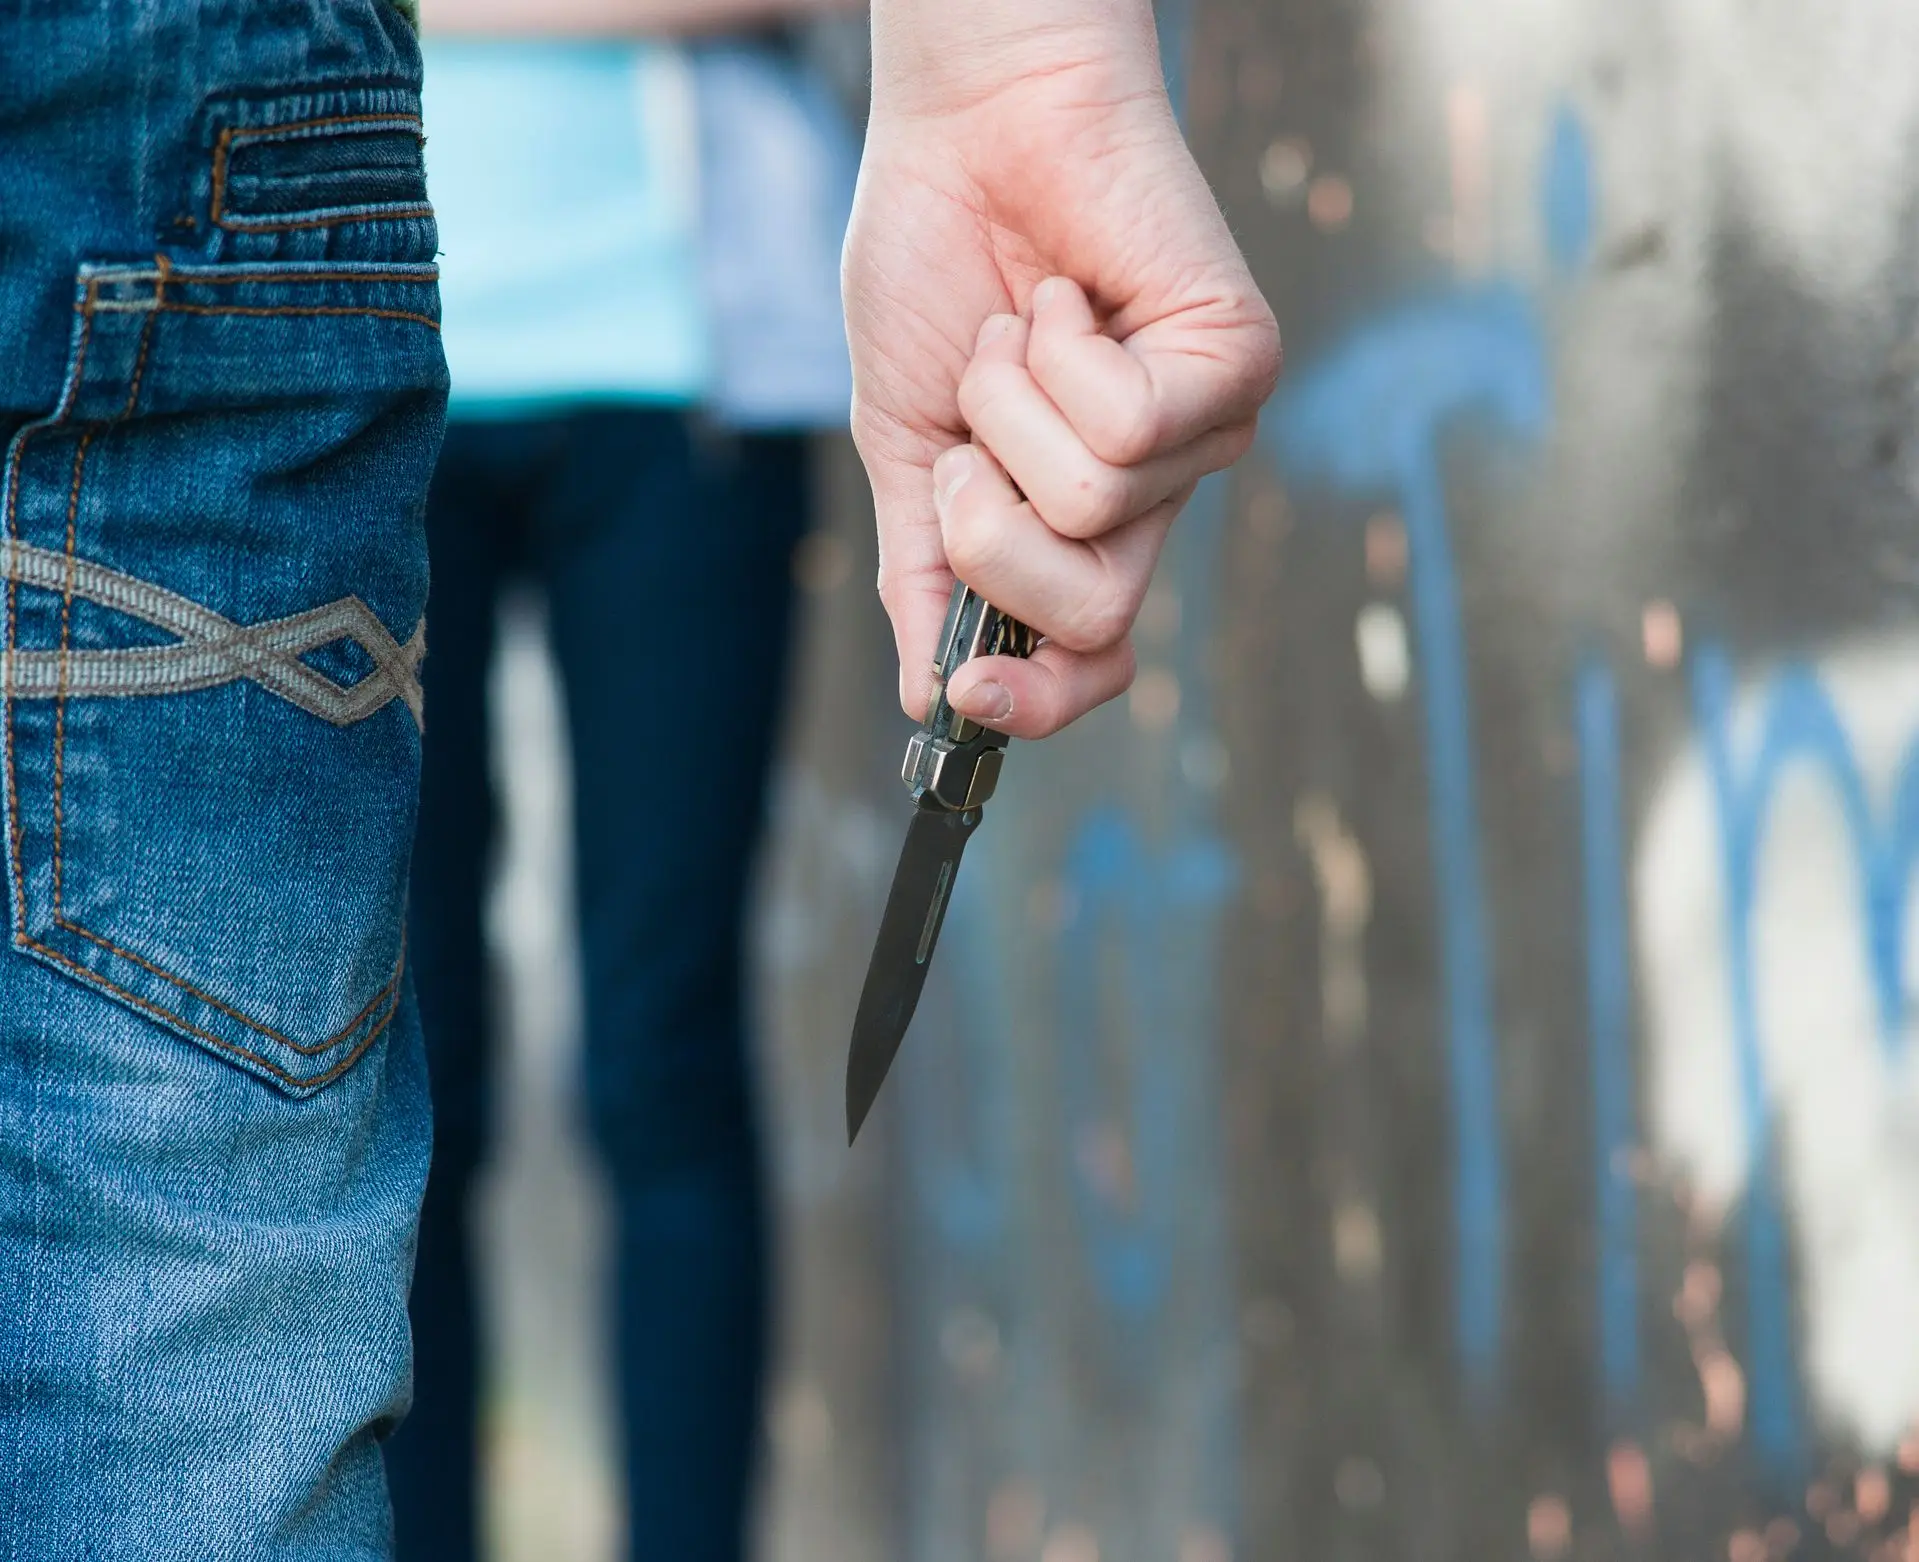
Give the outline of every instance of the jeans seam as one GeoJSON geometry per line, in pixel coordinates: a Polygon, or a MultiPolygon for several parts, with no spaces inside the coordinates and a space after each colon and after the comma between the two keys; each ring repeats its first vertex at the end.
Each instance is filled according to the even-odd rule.
{"type": "Polygon", "coordinates": [[[217,998],[139,954],[121,947],[101,934],[57,915],[56,924],[64,930],[73,933],[161,978],[229,1018],[262,1036],[306,1057],[317,1057],[337,1048],[384,1002],[394,994],[400,980],[401,962],[397,962],[391,976],[357,1014],[330,1037],[318,1043],[303,1044],[249,1017],[217,998]]]}
{"type": "MultiPolygon", "coordinates": [[[[14,744],[14,702],[12,653],[16,643],[18,582],[9,574],[7,584],[5,648],[7,652],[5,695],[5,723],[0,735],[4,748],[8,800],[10,852],[15,890],[15,937],[28,941],[23,841],[14,744]]],[[[83,323],[72,370],[55,415],[44,427],[62,427],[69,419],[82,382],[94,316],[90,310],[83,310],[83,323]]],[[[14,538],[19,486],[27,448],[35,429],[22,430],[14,447],[1,533],[10,539],[14,538]]],[[[93,296],[94,283],[88,282],[87,297],[93,296]]]]}
{"type": "MultiPolygon", "coordinates": [[[[62,921],[64,796],[64,760],[67,701],[71,661],[70,635],[77,557],[77,516],[87,452],[104,424],[90,424],[76,448],[68,505],[65,544],[67,575],[62,597],[59,657],[59,690],[55,707],[55,735],[53,777],[53,915],[56,922],[62,921]]],[[[150,313],[142,326],[139,348],[126,402],[112,422],[126,421],[135,410],[148,359],[156,314],[150,313]]],[[[156,286],[156,303],[163,301],[168,262],[160,257],[160,274],[156,286]]],[[[90,281],[86,292],[89,304],[95,301],[98,283],[90,281]]]]}
{"type": "MultiPolygon", "coordinates": [[[[18,942],[76,975],[197,1038],[256,1065],[270,1075],[297,1089],[316,1089],[341,1076],[382,1035],[398,1011],[397,992],[401,972],[396,966],[396,975],[379,996],[396,999],[352,1051],[319,1074],[302,1078],[251,1050],[192,1024],[180,1015],[116,983],[112,979],[23,934],[18,936],[18,942]]],[[[323,1051],[339,1045],[351,1032],[351,1028],[330,1044],[323,1051]]]]}
{"type": "Polygon", "coordinates": [[[234,232],[264,233],[434,215],[430,203],[378,203],[358,208],[336,208],[328,215],[279,221],[269,219],[229,218],[225,211],[229,162],[235,141],[262,140],[278,136],[294,140],[292,133],[336,126],[377,123],[419,126],[423,123],[419,115],[396,113],[328,116],[281,125],[261,127],[227,126],[221,130],[213,152],[210,220],[220,228],[234,232]]]}
{"type": "Polygon", "coordinates": [[[427,315],[416,312],[365,306],[308,306],[278,305],[274,306],[196,305],[176,303],[162,303],[151,307],[158,311],[209,316],[229,315],[251,317],[294,316],[367,316],[417,322],[437,331],[441,330],[440,322],[427,315]]]}

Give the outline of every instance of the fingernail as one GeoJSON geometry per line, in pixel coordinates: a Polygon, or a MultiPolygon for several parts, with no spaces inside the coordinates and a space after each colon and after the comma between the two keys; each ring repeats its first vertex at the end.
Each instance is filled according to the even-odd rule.
{"type": "Polygon", "coordinates": [[[995,314],[984,320],[976,339],[976,352],[992,343],[1008,336],[1020,325],[1018,316],[1007,314],[995,314]]]}
{"type": "Polygon", "coordinates": [[[1000,721],[1010,716],[1013,705],[1011,692],[1002,684],[986,681],[974,686],[955,698],[954,702],[962,714],[981,721],[1000,721]]]}
{"type": "Polygon", "coordinates": [[[971,445],[960,445],[949,449],[936,459],[933,470],[935,504],[943,512],[975,472],[978,456],[971,445]]]}
{"type": "Polygon", "coordinates": [[[1050,278],[1037,286],[1032,298],[1032,307],[1036,315],[1050,309],[1059,299],[1063,285],[1062,279],[1050,278]]]}

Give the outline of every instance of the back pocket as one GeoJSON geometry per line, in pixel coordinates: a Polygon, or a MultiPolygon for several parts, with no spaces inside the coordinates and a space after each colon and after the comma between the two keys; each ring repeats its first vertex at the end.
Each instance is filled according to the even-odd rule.
{"type": "Polygon", "coordinates": [[[178,267],[161,263],[87,267],[78,279],[74,338],[60,407],[12,441],[5,477],[4,777],[11,944],[296,1095],[338,1078],[382,1036],[400,1004],[406,874],[417,793],[426,579],[421,510],[437,445],[445,387],[431,266],[321,263],[178,267]]]}

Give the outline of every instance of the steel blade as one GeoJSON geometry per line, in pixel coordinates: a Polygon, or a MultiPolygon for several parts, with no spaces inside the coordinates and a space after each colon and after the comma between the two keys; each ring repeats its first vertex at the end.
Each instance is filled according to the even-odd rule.
{"type": "Polygon", "coordinates": [[[916,809],[901,854],[858,1007],[848,1056],[846,1102],[849,1144],[855,1139],[880,1090],[918,1004],[964,848],[981,817],[979,808],[960,813],[927,801],[916,809]]]}

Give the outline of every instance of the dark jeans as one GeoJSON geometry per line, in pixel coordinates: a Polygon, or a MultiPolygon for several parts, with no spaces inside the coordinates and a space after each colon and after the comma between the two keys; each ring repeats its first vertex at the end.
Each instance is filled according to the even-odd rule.
{"type": "Polygon", "coordinates": [[[742,930],[788,647],[792,549],[805,521],[809,488],[804,438],[713,434],[676,412],[619,408],[508,423],[454,424],[429,500],[431,653],[424,673],[429,720],[411,916],[413,957],[430,1062],[437,1130],[412,1303],[417,1345],[416,1408],[389,1451],[402,1558],[462,1562],[474,1554],[477,1357],[467,1199],[487,1135],[488,1019],[480,917],[496,811],[488,786],[486,681],[499,593],[524,578],[545,590],[573,745],[577,877],[585,988],[585,1118],[616,1198],[617,1367],[633,1557],[681,1562],[737,1562],[759,1434],[767,1307],[765,1222],[743,1013],[742,930]]]}

